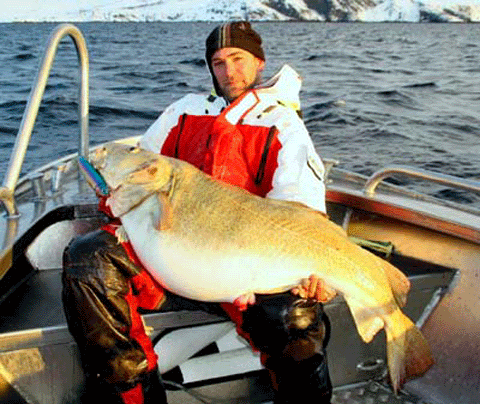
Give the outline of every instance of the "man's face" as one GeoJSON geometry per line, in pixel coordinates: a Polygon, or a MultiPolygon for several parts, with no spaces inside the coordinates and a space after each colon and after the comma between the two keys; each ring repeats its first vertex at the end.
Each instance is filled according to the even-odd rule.
{"type": "Polygon", "coordinates": [[[264,62],[249,52],[239,48],[230,47],[232,48],[223,48],[216,51],[212,57],[212,69],[219,86],[223,94],[229,101],[233,101],[247,90],[254,86],[260,78],[260,74],[264,67],[264,62]]]}

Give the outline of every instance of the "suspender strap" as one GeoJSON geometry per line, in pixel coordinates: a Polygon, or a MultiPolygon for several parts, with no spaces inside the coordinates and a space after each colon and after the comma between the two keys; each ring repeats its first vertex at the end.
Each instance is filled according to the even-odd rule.
{"type": "Polygon", "coordinates": [[[274,126],[269,130],[260,162],[255,180],[255,184],[258,185],[263,181],[265,173],[265,169],[268,156],[269,152],[273,139],[274,136],[277,130],[278,129],[274,126]]]}
{"type": "Polygon", "coordinates": [[[180,118],[179,129],[176,141],[175,146],[174,156],[172,157],[178,158],[179,154],[179,150],[180,138],[181,134],[183,131],[185,122],[187,115],[185,112],[180,118]]]}

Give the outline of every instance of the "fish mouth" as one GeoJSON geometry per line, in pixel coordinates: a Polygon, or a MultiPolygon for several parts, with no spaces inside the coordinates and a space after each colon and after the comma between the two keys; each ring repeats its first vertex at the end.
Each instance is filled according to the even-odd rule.
{"type": "Polygon", "coordinates": [[[110,194],[117,192],[122,186],[122,184],[120,184],[114,188],[111,188],[110,190],[110,194]]]}
{"type": "Polygon", "coordinates": [[[105,147],[101,147],[101,148],[96,149],[92,152],[89,155],[88,161],[89,159],[89,161],[95,169],[100,170],[105,168],[106,163],[107,151],[105,147]]]}

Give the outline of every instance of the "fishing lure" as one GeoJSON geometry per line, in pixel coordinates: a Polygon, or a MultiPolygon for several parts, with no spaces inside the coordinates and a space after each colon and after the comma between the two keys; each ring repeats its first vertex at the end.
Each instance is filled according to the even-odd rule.
{"type": "Polygon", "coordinates": [[[108,195],[110,191],[108,186],[102,175],[82,156],[79,159],[79,167],[86,179],[89,185],[99,193],[104,196],[108,195]]]}

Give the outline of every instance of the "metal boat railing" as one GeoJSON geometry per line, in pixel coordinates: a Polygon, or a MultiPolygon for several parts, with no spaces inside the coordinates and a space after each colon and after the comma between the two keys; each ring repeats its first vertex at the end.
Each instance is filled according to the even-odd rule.
{"type": "Polygon", "coordinates": [[[386,178],[396,174],[400,174],[425,180],[469,191],[480,193],[480,182],[443,174],[406,166],[398,165],[388,167],[384,168],[374,173],[366,182],[363,192],[369,197],[374,197],[377,186],[386,178]]]}
{"type": "Polygon", "coordinates": [[[7,171],[4,180],[3,185],[0,189],[0,199],[4,204],[9,218],[18,216],[18,211],[15,202],[14,194],[32,132],[50,72],[60,41],[67,35],[71,37],[77,50],[80,68],[79,115],[80,130],[79,143],[79,153],[83,156],[87,156],[89,146],[88,127],[89,101],[89,63],[88,52],[85,39],[79,29],[71,24],[62,24],[56,28],[49,38],[44,56],[32,88],[11,155],[7,171]]]}

